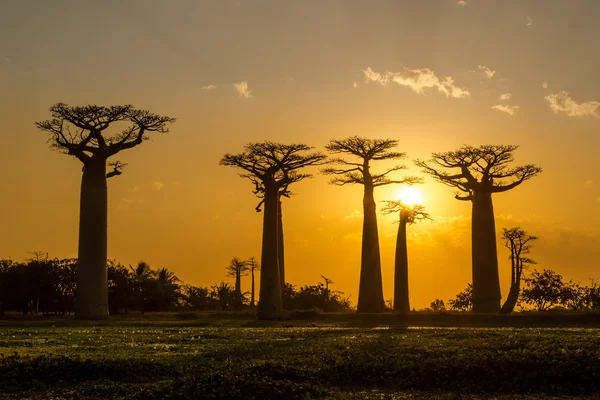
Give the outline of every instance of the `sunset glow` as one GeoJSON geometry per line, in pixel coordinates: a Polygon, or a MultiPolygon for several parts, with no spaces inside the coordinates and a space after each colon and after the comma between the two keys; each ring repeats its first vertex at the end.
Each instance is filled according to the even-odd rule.
{"type": "Polygon", "coordinates": [[[418,204],[422,204],[423,200],[423,196],[419,190],[412,186],[399,190],[396,194],[396,200],[401,200],[405,205],[413,206],[418,204]]]}

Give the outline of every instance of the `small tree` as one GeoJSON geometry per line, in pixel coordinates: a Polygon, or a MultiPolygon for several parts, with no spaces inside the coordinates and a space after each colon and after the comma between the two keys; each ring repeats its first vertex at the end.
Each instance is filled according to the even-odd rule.
{"type": "Polygon", "coordinates": [[[235,279],[235,293],[234,306],[236,309],[240,309],[242,305],[241,276],[247,276],[250,269],[250,267],[247,262],[237,257],[234,257],[226,268],[227,276],[235,279]]]}
{"type": "Polygon", "coordinates": [[[519,297],[522,274],[523,270],[532,264],[536,264],[536,262],[526,256],[530,254],[532,245],[539,237],[530,235],[518,227],[510,229],[503,228],[501,238],[505,247],[509,249],[511,253],[510,257],[511,263],[511,284],[509,294],[501,310],[502,313],[511,313],[516,305],[519,297]]]}
{"type": "Polygon", "coordinates": [[[457,294],[455,299],[448,301],[450,309],[457,311],[471,311],[473,304],[472,300],[473,296],[473,289],[472,284],[468,283],[465,290],[457,294]]]}
{"type": "Polygon", "coordinates": [[[547,310],[553,306],[560,304],[562,295],[564,290],[564,285],[562,280],[562,276],[551,270],[544,269],[541,273],[536,270],[532,273],[530,278],[525,278],[526,286],[522,292],[522,300],[528,304],[532,304],[539,311],[547,310]]]}
{"type": "Polygon", "coordinates": [[[420,205],[409,205],[405,204],[401,201],[385,201],[386,205],[382,210],[385,214],[394,213],[399,213],[398,228],[395,256],[394,293],[393,312],[407,313],[410,311],[408,269],[407,230],[407,225],[430,218],[429,214],[425,212],[424,206],[420,205]]]}
{"type": "Polygon", "coordinates": [[[571,279],[568,283],[564,283],[562,292],[560,298],[560,302],[567,308],[572,310],[579,311],[590,309],[590,297],[589,299],[590,287],[581,286],[578,282],[573,282],[571,279]]]}
{"type": "Polygon", "coordinates": [[[436,312],[441,312],[446,311],[446,309],[444,301],[440,299],[435,299],[434,301],[430,303],[430,307],[431,311],[436,312]]]}
{"type": "Polygon", "coordinates": [[[472,202],[472,263],[473,285],[473,312],[499,312],[501,296],[499,279],[496,240],[496,232],[492,199],[493,194],[508,191],[539,174],[543,170],[535,165],[527,165],[515,167],[508,166],[514,161],[513,153],[519,147],[512,145],[486,145],[478,147],[464,146],[458,150],[442,153],[433,153],[430,162],[416,160],[414,163],[439,182],[456,189],[455,199],[472,202]],[[450,174],[444,170],[454,170],[450,174]]]}
{"type": "Polygon", "coordinates": [[[283,309],[281,293],[282,289],[281,285],[278,246],[279,248],[279,203],[281,191],[287,191],[288,186],[313,175],[298,172],[308,166],[321,164],[326,156],[320,153],[305,153],[312,148],[303,144],[285,145],[266,141],[262,143],[251,143],[245,146],[245,152],[238,154],[226,154],[220,161],[220,165],[237,167],[245,171],[239,176],[249,179],[255,186],[254,193],[259,195],[262,199],[257,207],[259,210],[264,204],[262,250],[261,255],[261,274],[260,295],[257,315],[259,319],[270,319],[279,317],[283,309]]]}
{"type": "Polygon", "coordinates": [[[84,165],[81,186],[78,258],[77,299],[76,318],[101,319],[108,317],[107,262],[107,178],[121,175],[124,164],[118,161],[108,163],[108,159],[123,151],[141,144],[153,132],[164,133],[168,132],[167,124],[173,123],[175,119],[150,113],[145,110],[138,110],[129,105],[108,107],[92,105],[80,107],[71,107],[59,102],[50,108],[52,119],[35,123],[39,129],[49,134],[49,142],[51,147],[65,154],[76,157],[84,165]],[[108,134],[109,128],[118,123],[126,123],[126,127],[115,135],[108,134]],[[107,172],[107,164],[112,167],[112,171],[107,172]]]}
{"type": "Polygon", "coordinates": [[[386,139],[371,139],[354,136],[349,138],[338,140],[331,140],[325,148],[333,154],[342,154],[358,158],[357,162],[349,161],[344,158],[334,158],[329,161],[339,166],[324,169],[322,173],[333,176],[330,183],[341,186],[352,184],[359,184],[364,186],[363,205],[363,227],[359,292],[357,312],[377,313],[385,311],[377,224],[376,205],[374,198],[374,188],[391,184],[409,184],[419,182],[419,178],[409,177],[398,180],[391,179],[389,174],[406,168],[401,164],[387,169],[381,173],[372,173],[371,168],[371,162],[383,160],[400,160],[406,158],[406,154],[392,151],[398,144],[398,140],[386,139]]]}

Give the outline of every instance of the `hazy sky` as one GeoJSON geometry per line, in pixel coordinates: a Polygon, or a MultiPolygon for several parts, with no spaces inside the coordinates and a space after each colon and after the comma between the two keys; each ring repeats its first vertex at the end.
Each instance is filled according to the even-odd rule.
{"type": "MultiPolygon", "coordinates": [[[[541,238],[531,255],[540,265],[584,283],[600,274],[600,53],[598,49],[600,1],[488,1],[482,0],[398,1],[199,1],[195,0],[57,1],[0,0],[0,107],[2,118],[0,164],[2,175],[0,257],[25,258],[33,250],[48,251],[50,256],[69,257],[77,255],[78,209],[81,166],[78,160],[49,150],[45,137],[32,123],[49,118],[48,108],[58,101],[74,105],[128,103],[179,119],[170,132],[123,154],[119,159],[129,164],[123,175],[109,180],[109,257],[131,264],[143,259],[154,267],[168,266],[185,282],[205,286],[225,279],[224,268],[232,257],[260,256],[262,214],[256,213],[252,185],[237,176],[235,169],[217,166],[226,152],[240,152],[248,141],[302,142],[322,149],[329,139],[357,135],[398,139],[409,158],[428,158],[431,152],[452,150],[464,144],[519,144],[516,163],[536,163],[544,168],[543,174],[512,191],[494,195],[497,229],[519,225],[541,238]]],[[[283,206],[288,280],[296,285],[315,284],[324,274],[356,302],[359,274],[362,196],[360,187],[333,187],[315,168],[315,179],[297,184],[283,206]]],[[[470,282],[470,203],[453,200],[453,190],[427,179],[419,188],[435,221],[409,227],[410,286],[412,306],[424,307],[436,297],[448,300],[470,282]]],[[[395,233],[394,216],[379,216],[385,298],[391,298],[395,233]]],[[[510,270],[507,250],[499,252],[503,295],[508,293],[510,270]]],[[[392,199],[400,188],[390,186],[376,191],[376,200],[392,199]]]]}

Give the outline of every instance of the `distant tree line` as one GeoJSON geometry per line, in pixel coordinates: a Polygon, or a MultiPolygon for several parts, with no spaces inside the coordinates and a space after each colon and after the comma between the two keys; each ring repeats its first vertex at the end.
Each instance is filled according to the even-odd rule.
{"type": "MultiPolygon", "coordinates": [[[[523,279],[525,284],[523,289],[519,294],[516,304],[522,309],[533,309],[538,311],[557,310],[586,311],[600,311],[600,286],[597,281],[591,280],[590,286],[586,286],[572,280],[565,282],[562,276],[551,270],[545,269],[541,271],[535,270],[529,276],[523,279]]],[[[472,295],[472,285],[468,284],[465,290],[457,294],[455,298],[448,301],[448,308],[444,301],[439,299],[434,300],[426,310],[439,312],[448,310],[457,311],[471,311],[473,306],[472,295]]]]}
{"type": "MultiPolygon", "coordinates": [[[[252,257],[245,261],[235,257],[226,269],[226,275],[235,279],[235,285],[224,282],[205,287],[184,284],[172,271],[165,267],[153,269],[146,262],[141,262],[134,266],[126,266],[114,260],[107,261],[108,302],[111,315],[127,313],[133,310],[141,312],[174,311],[227,311],[253,307],[251,293],[241,291],[241,276],[245,276],[257,270],[257,264],[252,257]]],[[[77,294],[76,289],[78,262],[77,258],[51,259],[36,253],[36,257],[22,262],[17,262],[7,259],[0,259],[0,316],[4,315],[5,311],[18,311],[25,315],[32,314],[47,315],[51,314],[68,315],[74,312],[77,294]]],[[[348,311],[352,306],[342,292],[330,290],[331,280],[324,278],[326,282],[311,286],[305,286],[298,289],[287,282],[283,296],[285,310],[299,310],[318,309],[324,311],[348,311]]]]}

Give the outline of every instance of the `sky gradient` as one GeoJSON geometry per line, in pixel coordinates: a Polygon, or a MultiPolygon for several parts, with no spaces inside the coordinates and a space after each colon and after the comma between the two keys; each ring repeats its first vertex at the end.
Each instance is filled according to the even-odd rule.
{"type": "MultiPolygon", "coordinates": [[[[600,53],[598,49],[600,3],[596,1],[361,1],[172,1],[141,0],[93,2],[92,1],[0,1],[0,107],[2,114],[0,165],[3,172],[3,228],[0,232],[0,256],[21,260],[37,249],[58,257],[76,257],[81,166],[78,160],[49,150],[45,134],[36,130],[34,122],[50,118],[49,107],[58,101],[74,105],[130,104],[179,119],[170,131],[118,156],[129,165],[121,176],[109,180],[109,257],[131,265],[143,259],[154,267],[168,267],[187,284],[208,285],[225,280],[225,267],[232,257],[260,256],[262,216],[254,211],[257,202],[250,183],[238,177],[236,170],[217,165],[223,154],[241,152],[245,143],[265,140],[306,143],[321,151],[329,139],[354,135],[399,139],[399,151],[407,152],[408,173],[419,173],[410,160],[469,144],[519,144],[515,164],[539,164],[545,172],[514,190],[494,195],[497,229],[519,226],[540,238],[531,255],[540,265],[588,285],[590,278],[600,278],[600,53]]],[[[286,246],[286,279],[295,285],[316,284],[323,274],[356,303],[359,276],[362,196],[360,187],[334,187],[313,168],[314,179],[295,184],[293,198],[283,201],[286,246]]],[[[426,307],[435,297],[447,300],[470,283],[470,203],[454,200],[452,190],[428,179],[419,188],[433,220],[409,227],[408,239],[411,301],[414,308],[426,307]]],[[[379,215],[379,225],[385,299],[392,298],[395,216],[379,215]]],[[[510,270],[508,251],[498,247],[503,296],[508,293],[510,270]]],[[[393,199],[400,187],[388,186],[374,192],[377,201],[393,199]]]]}

